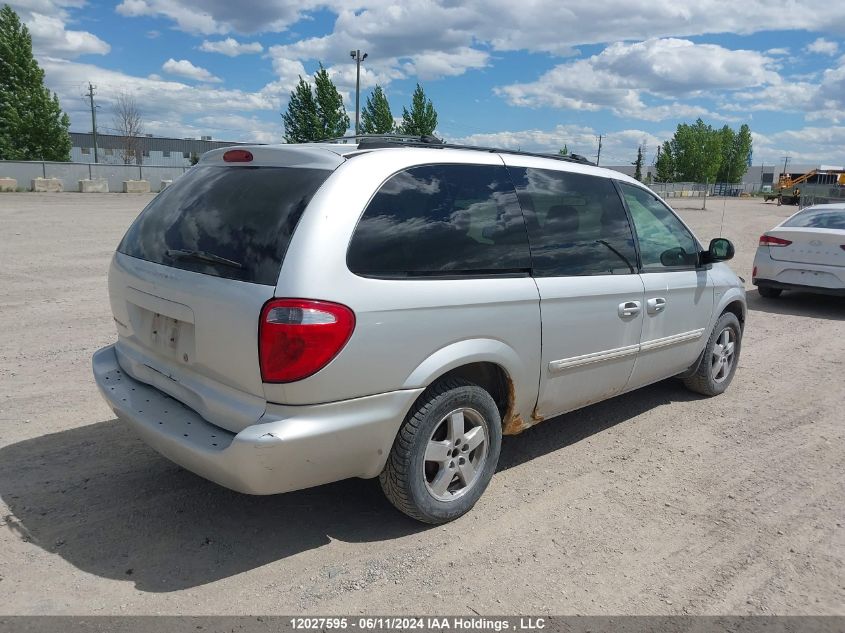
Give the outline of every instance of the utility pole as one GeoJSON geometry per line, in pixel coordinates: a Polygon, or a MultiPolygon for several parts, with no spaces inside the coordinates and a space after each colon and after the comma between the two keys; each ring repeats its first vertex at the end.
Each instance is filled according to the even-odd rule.
{"type": "Polygon", "coordinates": [[[601,156],[602,143],[603,135],[598,135],[598,147],[596,165],[599,166],[600,164],[600,154],[601,156]]]}
{"type": "Polygon", "coordinates": [[[355,116],[355,135],[357,136],[359,133],[360,107],[360,74],[361,62],[365,60],[368,56],[367,52],[362,55],[360,50],[350,51],[350,55],[356,62],[356,83],[355,116]]]}
{"type": "Polygon", "coordinates": [[[94,101],[95,92],[96,87],[89,82],[88,87],[88,91],[86,95],[89,99],[92,121],[92,128],[94,151],[94,162],[98,163],[97,135],[96,116],[96,108],[94,101]]]}

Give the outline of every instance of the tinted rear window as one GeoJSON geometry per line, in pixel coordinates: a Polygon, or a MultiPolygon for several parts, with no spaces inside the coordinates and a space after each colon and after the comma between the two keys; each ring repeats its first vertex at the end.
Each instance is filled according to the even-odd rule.
{"type": "Polygon", "coordinates": [[[834,229],[845,230],[845,210],[841,209],[829,210],[831,209],[808,209],[797,214],[782,225],[785,227],[794,227],[813,228],[834,229]]]}
{"type": "Polygon", "coordinates": [[[283,167],[223,166],[195,167],[153,199],[131,226],[117,249],[126,255],[169,266],[216,276],[267,285],[276,285],[283,259],[298,220],[314,194],[332,172],[325,170],[283,167]],[[211,256],[237,262],[240,266],[204,261],[178,252],[198,251],[211,256]]]}
{"type": "Polygon", "coordinates": [[[621,199],[612,182],[606,178],[562,171],[517,167],[509,169],[525,214],[534,266],[535,275],[540,277],[621,274],[635,273],[637,262],[632,231],[621,199]]]}
{"type": "Polygon", "coordinates": [[[355,273],[370,276],[478,275],[527,272],[531,264],[526,229],[515,191],[504,166],[444,164],[415,167],[398,173],[387,180],[371,201],[358,224],[347,255],[348,268],[355,273]]]}

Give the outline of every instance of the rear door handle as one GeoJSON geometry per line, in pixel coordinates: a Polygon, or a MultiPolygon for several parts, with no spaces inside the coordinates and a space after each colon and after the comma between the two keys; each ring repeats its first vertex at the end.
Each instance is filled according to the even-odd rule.
{"type": "Polygon", "coordinates": [[[656,314],[663,311],[665,308],[667,303],[665,298],[659,297],[655,298],[647,299],[647,312],[650,314],[656,314]]]}
{"type": "Polygon", "coordinates": [[[618,309],[618,313],[620,317],[629,317],[638,315],[641,311],[641,302],[637,301],[627,301],[619,304],[618,309]]]}

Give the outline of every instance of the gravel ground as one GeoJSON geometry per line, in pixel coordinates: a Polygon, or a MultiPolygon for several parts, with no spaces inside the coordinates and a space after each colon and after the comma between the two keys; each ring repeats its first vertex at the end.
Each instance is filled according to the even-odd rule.
{"type": "MultiPolygon", "coordinates": [[[[8,614],[178,614],[314,613],[845,614],[845,497],[843,412],[845,404],[845,300],[793,294],[768,302],[749,287],[749,316],[740,366],[730,390],[719,398],[701,399],[670,380],[546,422],[517,437],[505,438],[499,471],[473,512],[452,524],[431,528],[410,521],[388,506],[375,481],[354,480],[275,497],[248,497],[216,487],[161,458],[114,418],[97,393],[90,374],[90,354],[115,338],[105,287],[108,257],[149,195],[0,194],[0,612],[8,614]]],[[[711,200],[706,211],[680,208],[703,241],[717,235],[724,214],[724,234],[736,242],[735,270],[748,280],[758,235],[794,209],[750,200],[711,200]]]]}

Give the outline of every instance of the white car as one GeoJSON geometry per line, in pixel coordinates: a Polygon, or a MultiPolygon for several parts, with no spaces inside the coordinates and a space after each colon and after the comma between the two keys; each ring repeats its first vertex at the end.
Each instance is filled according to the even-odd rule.
{"type": "Polygon", "coordinates": [[[845,295],[845,203],[815,205],[801,210],[761,236],[753,265],[752,283],[757,286],[761,296],[768,298],[777,298],[785,289],[832,295],[845,295]]]}

